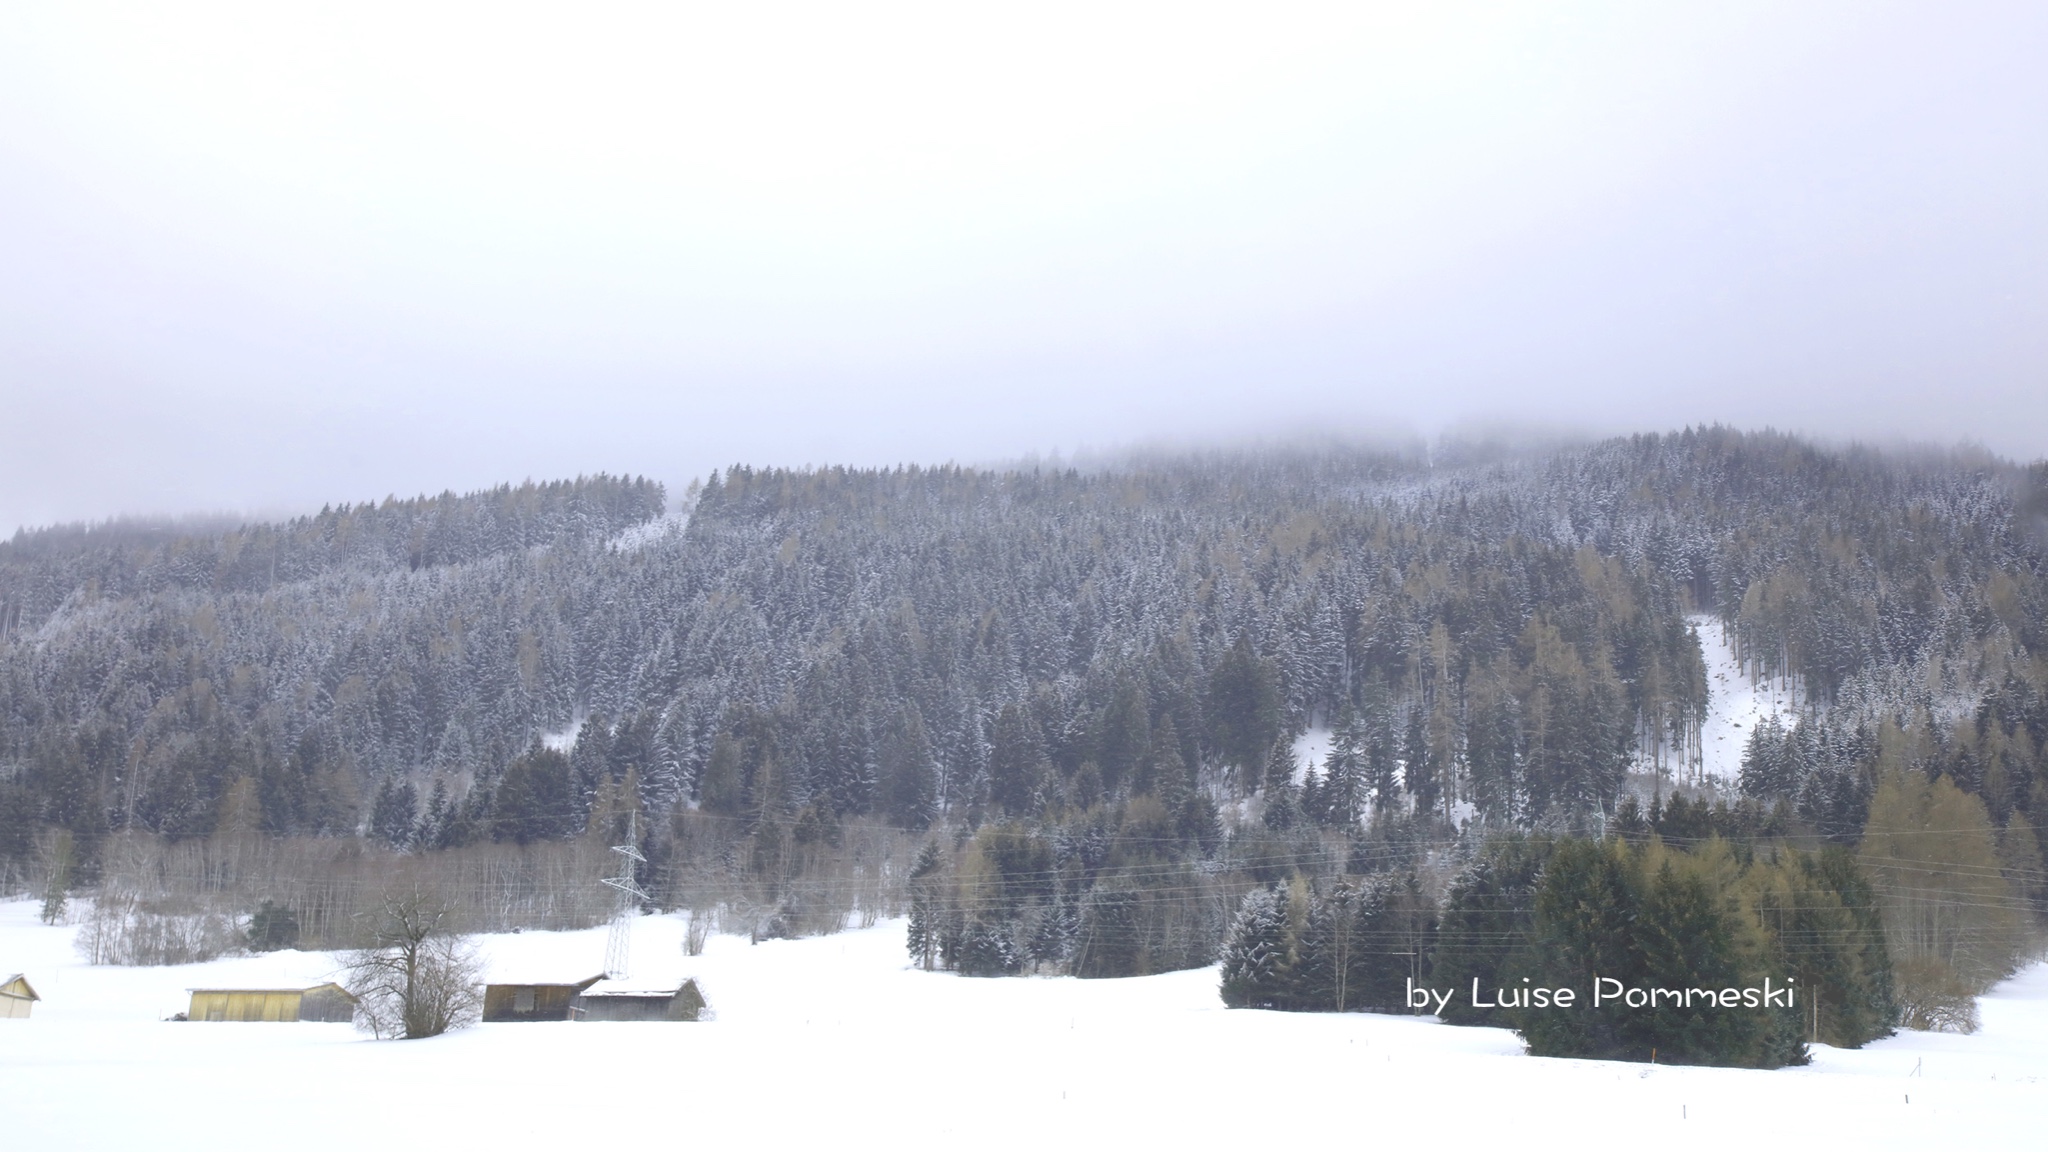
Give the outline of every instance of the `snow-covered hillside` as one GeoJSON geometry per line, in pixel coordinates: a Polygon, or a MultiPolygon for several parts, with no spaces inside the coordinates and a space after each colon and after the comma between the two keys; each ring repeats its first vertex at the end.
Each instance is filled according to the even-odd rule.
{"type": "MultiPolygon", "coordinates": [[[[1796,685],[1784,680],[1753,681],[1743,669],[1731,637],[1712,614],[1694,614],[1685,618],[1698,631],[1710,686],[1709,713],[1702,730],[1704,773],[1733,786],[1739,775],[1744,745],[1757,724],[1775,713],[1789,725],[1801,702],[1796,685]]],[[[1333,734],[1328,727],[1315,727],[1297,737],[1293,747],[1298,783],[1313,766],[1320,767],[1329,753],[1333,734]]]]}
{"type": "Polygon", "coordinates": [[[1703,613],[1686,618],[1697,629],[1706,663],[1710,693],[1709,715],[1702,731],[1705,775],[1733,783],[1739,774],[1744,747],[1756,725],[1773,714],[1780,715],[1788,726],[1800,702],[1795,685],[1781,680],[1753,681],[1746,675],[1736,653],[1733,637],[1725,633],[1717,618],[1703,613]]]}
{"type": "MultiPolygon", "coordinates": [[[[1983,1001],[1983,1031],[1970,1037],[1909,1034],[1854,1052],[1818,1049],[1813,1066],[1770,1073],[1527,1058],[1510,1032],[1445,1027],[1427,1018],[1225,1011],[1211,969],[1124,980],[968,979],[907,968],[900,924],[810,940],[760,943],[717,936],[701,958],[683,957],[679,921],[649,917],[636,924],[634,983],[694,974],[718,1013],[712,1024],[488,1024],[427,1042],[374,1042],[340,1024],[165,1024],[189,986],[317,981],[335,968],[327,955],[286,953],[173,969],[88,969],[70,952],[74,928],[40,926],[32,903],[0,904],[0,972],[26,970],[44,998],[29,1021],[0,1021],[0,1079],[10,1090],[1,1129],[7,1149],[289,1147],[299,1149],[652,1146],[1076,1148],[1246,1148],[1298,1142],[1529,1148],[1611,1132],[1660,1147],[1725,1146],[1736,1139],[1847,1147],[2026,1146],[2048,1109],[2048,967],[2033,967],[1983,1001]]],[[[483,941],[494,971],[584,976],[600,967],[605,935],[601,931],[494,936],[483,941]]]]}

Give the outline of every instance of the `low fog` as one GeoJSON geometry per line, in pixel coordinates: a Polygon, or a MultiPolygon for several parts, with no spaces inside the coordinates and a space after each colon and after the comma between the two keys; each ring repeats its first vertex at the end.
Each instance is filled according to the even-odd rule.
{"type": "Polygon", "coordinates": [[[0,46],[0,528],[134,513],[255,512],[604,470],[682,483],[721,464],[978,460],[1292,434],[1431,435],[1478,420],[1595,434],[1719,422],[1845,438],[1975,443],[2026,460],[2048,449],[2048,10],[2028,4],[1385,4],[1330,7],[1022,6],[999,16],[943,5],[578,6],[557,12],[406,5],[63,5],[11,7],[0,46]]]}

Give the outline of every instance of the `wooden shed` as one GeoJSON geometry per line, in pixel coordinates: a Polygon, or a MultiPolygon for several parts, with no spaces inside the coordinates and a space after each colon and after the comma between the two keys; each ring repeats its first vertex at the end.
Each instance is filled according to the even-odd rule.
{"type": "Polygon", "coordinates": [[[0,1018],[28,1018],[33,1003],[41,998],[30,985],[23,974],[13,974],[0,983],[0,1018]]]}
{"type": "Polygon", "coordinates": [[[573,982],[515,982],[486,984],[482,1019],[486,1022],[561,1021],[570,1019],[572,1004],[577,996],[602,979],[601,975],[573,982]]]}
{"type": "Polygon", "coordinates": [[[310,987],[278,989],[193,989],[187,1019],[191,1021],[266,1022],[350,1022],[354,1016],[356,998],[339,985],[331,982],[310,987]]]}
{"type": "Polygon", "coordinates": [[[572,1015],[577,1019],[592,1021],[672,1021],[693,1022],[698,1020],[707,1003],[693,978],[674,989],[651,989],[609,986],[612,982],[602,982],[575,997],[572,1015]]]}

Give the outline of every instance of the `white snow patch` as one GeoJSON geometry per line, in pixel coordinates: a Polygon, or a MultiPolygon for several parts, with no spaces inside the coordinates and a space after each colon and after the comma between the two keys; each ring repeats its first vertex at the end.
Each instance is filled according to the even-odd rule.
{"type": "Polygon", "coordinates": [[[688,524],[689,516],[687,512],[670,515],[666,515],[623,529],[612,538],[611,545],[617,549],[628,552],[640,550],[671,535],[680,534],[688,524]]]}
{"type": "MultiPolygon", "coordinates": [[[[420,1042],[375,1042],[344,1025],[162,1023],[194,986],[303,984],[335,974],[333,956],[291,952],[164,969],[87,968],[71,949],[76,927],[39,925],[34,902],[0,903],[0,972],[25,971],[43,997],[30,1020],[0,1020],[0,1081],[9,1085],[4,1144],[25,1149],[143,1147],[170,1152],[286,1142],[295,1150],[576,1147],[596,1138],[631,1145],[866,1147],[914,1130],[919,1142],[993,1149],[1264,1146],[1274,1139],[1273,1087],[1254,1054],[1283,1059],[1286,1098],[1305,1109],[1299,1131],[1332,1135],[1369,1129],[1375,1142],[1491,1147],[1578,1141],[1597,1128],[1661,1147],[1718,1147],[1760,1136],[1795,1147],[2028,1147],[2048,1109],[2048,968],[2034,966],[1984,998],[1976,1036],[1906,1034],[1853,1052],[1818,1047],[1811,1067],[1766,1072],[1528,1058],[1508,1031],[1443,1026],[1428,1017],[1228,1011],[1218,1000],[1213,968],[1126,980],[970,979],[918,971],[906,964],[901,921],[813,940],[762,942],[715,936],[699,958],[682,956],[680,919],[654,916],[635,921],[634,984],[698,977],[717,1022],[491,1024],[420,1042]],[[614,1103],[586,1088],[601,1074],[626,1077],[614,1103]]],[[[483,937],[491,969],[578,979],[602,966],[606,930],[483,937]]]]}
{"type": "Polygon", "coordinates": [[[1295,739],[1292,752],[1296,767],[1294,781],[1298,785],[1305,782],[1309,771],[1320,768],[1328,757],[1333,738],[1333,729],[1326,727],[1312,727],[1295,739]]]}
{"type": "Polygon", "coordinates": [[[1785,680],[1753,681],[1745,672],[1737,656],[1733,638],[1725,632],[1717,618],[1700,613],[1686,618],[1698,631],[1710,686],[1709,713],[1702,730],[1704,772],[1707,777],[1733,782],[1738,778],[1744,749],[1756,725],[1775,714],[1789,727],[1803,703],[1796,682],[1785,680]]]}
{"type": "Polygon", "coordinates": [[[565,754],[572,753],[578,741],[584,717],[579,717],[557,731],[541,733],[540,742],[548,749],[565,754]]]}

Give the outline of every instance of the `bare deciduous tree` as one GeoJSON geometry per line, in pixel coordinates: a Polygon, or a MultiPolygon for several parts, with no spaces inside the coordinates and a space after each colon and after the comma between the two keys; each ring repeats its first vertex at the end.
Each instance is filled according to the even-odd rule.
{"type": "Polygon", "coordinates": [[[381,921],[372,946],[351,954],[347,965],[349,990],[359,998],[358,1025],[381,1038],[421,1039],[475,1023],[481,1012],[481,960],[468,938],[446,930],[451,911],[446,903],[415,884],[387,895],[382,902],[381,921]]]}

